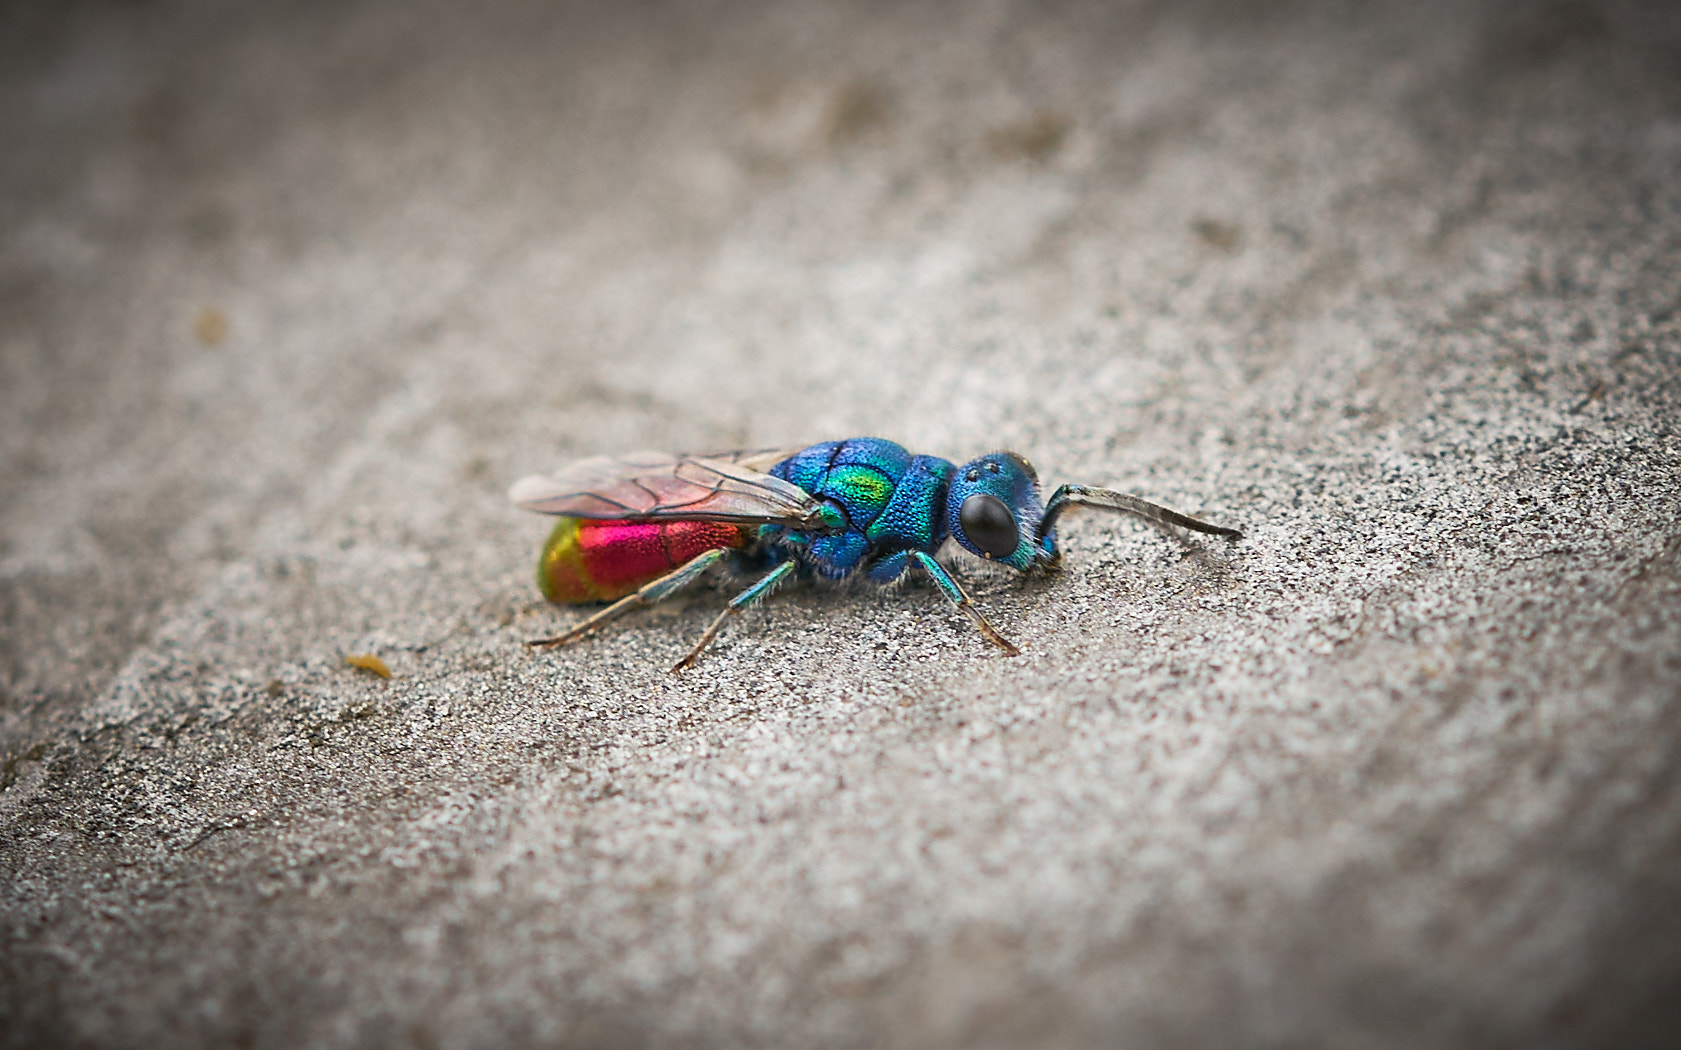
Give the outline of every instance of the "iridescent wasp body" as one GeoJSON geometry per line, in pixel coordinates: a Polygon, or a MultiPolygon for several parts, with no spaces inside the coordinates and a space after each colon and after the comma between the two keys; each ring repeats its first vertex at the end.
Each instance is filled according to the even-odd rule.
{"type": "Polygon", "coordinates": [[[984,559],[1027,572],[1049,571],[1061,562],[1054,528],[1061,514],[1075,506],[1097,507],[1227,538],[1238,538],[1241,532],[1207,523],[1121,492],[1066,484],[1042,504],[1037,476],[1027,460],[1012,452],[993,452],[960,466],[938,457],[914,454],[883,438],[853,438],[804,448],[698,457],[649,452],[580,460],[555,475],[526,477],[508,493],[521,508],[562,516],[541,555],[537,575],[544,594],[557,603],[613,602],[560,635],[526,643],[537,648],[576,642],[634,609],[666,599],[721,564],[760,577],[730,601],[673,671],[692,665],[728,619],[757,602],[791,576],[837,581],[860,576],[880,586],[894,582],[913,568],[927,576],[991,643],[1012,656],[1020,652],[983,617],[936,554],[948,540],[984,559]]]}

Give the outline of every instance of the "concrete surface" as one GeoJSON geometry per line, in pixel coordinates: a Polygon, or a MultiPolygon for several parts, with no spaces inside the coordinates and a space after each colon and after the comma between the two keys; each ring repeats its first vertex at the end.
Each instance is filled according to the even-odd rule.
{"type": "Polygon", "coordinates": [[[12,4],[0,18],[0,758],[0,1028],[7,1046],[1483,1047],[1657,1045],[1681,1022],[1681,313],[1681,18],[1674,4],[670,4],[12,4]],[[1114,485],[1249,532],[1233,546],[1088,515],[1067,529],[1068,571],[1032,584],[966,566],[978,600],[1025,655],[1000,659],[931,592],[786,592],[733,628],[693,674],[666,674],[723,598],[713,590],[560,654],[529,656],[519,643],[578,615],[542,606],[529,577],[546,524],[505,503],[510,480],[596,451],[751,447],[866,433],[956,458],[1007,445],[1055,480],[1114,485]],[[389,682],[341,662],[370,651],[391,665],[389,682]]]}

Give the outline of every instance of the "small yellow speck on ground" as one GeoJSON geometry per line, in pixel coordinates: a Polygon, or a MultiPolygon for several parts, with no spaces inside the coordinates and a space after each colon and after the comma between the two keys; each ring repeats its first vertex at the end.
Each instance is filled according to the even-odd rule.
{"type": "Polygon", "coordinates": [[[208,346],[218,345],[225,340],[229,332],[230,323],[226,315],[217,309],[208,307],[201,310],[195,318],[193,326],[194,334],[198,341],[208,346]]]}
{"type": "Polygon", "coordinates": [[[382,678],[388,679],[392,677],[392,673],[385,663],[377,656],[370,654],[349,654],[344,657],[345,663],[349,665],[375,674],[382,678]]]}

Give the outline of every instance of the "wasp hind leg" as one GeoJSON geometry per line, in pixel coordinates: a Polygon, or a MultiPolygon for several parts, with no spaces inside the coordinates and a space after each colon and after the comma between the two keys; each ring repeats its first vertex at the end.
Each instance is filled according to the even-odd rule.
{"type": "Polygon", "coordinates": [[[730,601],[727,607],[712,622],[688,654],[670,669],[674,673],[693,665],[703,651],[716,637],[727,620],[737,615],[744,609],[756,603],[767,595],[796,569],[795,562],[788,561],[780,564],[730,601]]]}
{"type": "Polygon", "coordinates": [[[1020,655],[1020,650],[1000,634],[974,606],[955,578],[928,554],[918,551],[913,554],[917,563],[959,610],[970,619],[986,639],[1010,656],[1020,655]]]}
{"type": "Polygon", "coordinates": [[[636,609],[655,604],[671,596],[696,581],[716,564],[730,556],[733,552],[726,547],[703,552],[673,571],[645,585],[636,591],[594,614],[561,635],[548,638],[530,640],[525,643],[530,648],[549,648],[563,646],[584,638],[611,622],[636,609]]]}

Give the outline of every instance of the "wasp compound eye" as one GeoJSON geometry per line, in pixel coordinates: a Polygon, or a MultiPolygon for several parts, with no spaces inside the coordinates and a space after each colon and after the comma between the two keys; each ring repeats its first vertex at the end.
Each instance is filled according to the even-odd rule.
{"type": "Polygon", "coordinates": [[[959,523],[966,538],[976,547],[988,556],[1002,558],[1014,553],[1020,541],[1020,537],[1017,523],[1004,502],[995,496],[983,493],[970,496],[963,501],[959,513],[959,523]]]}

